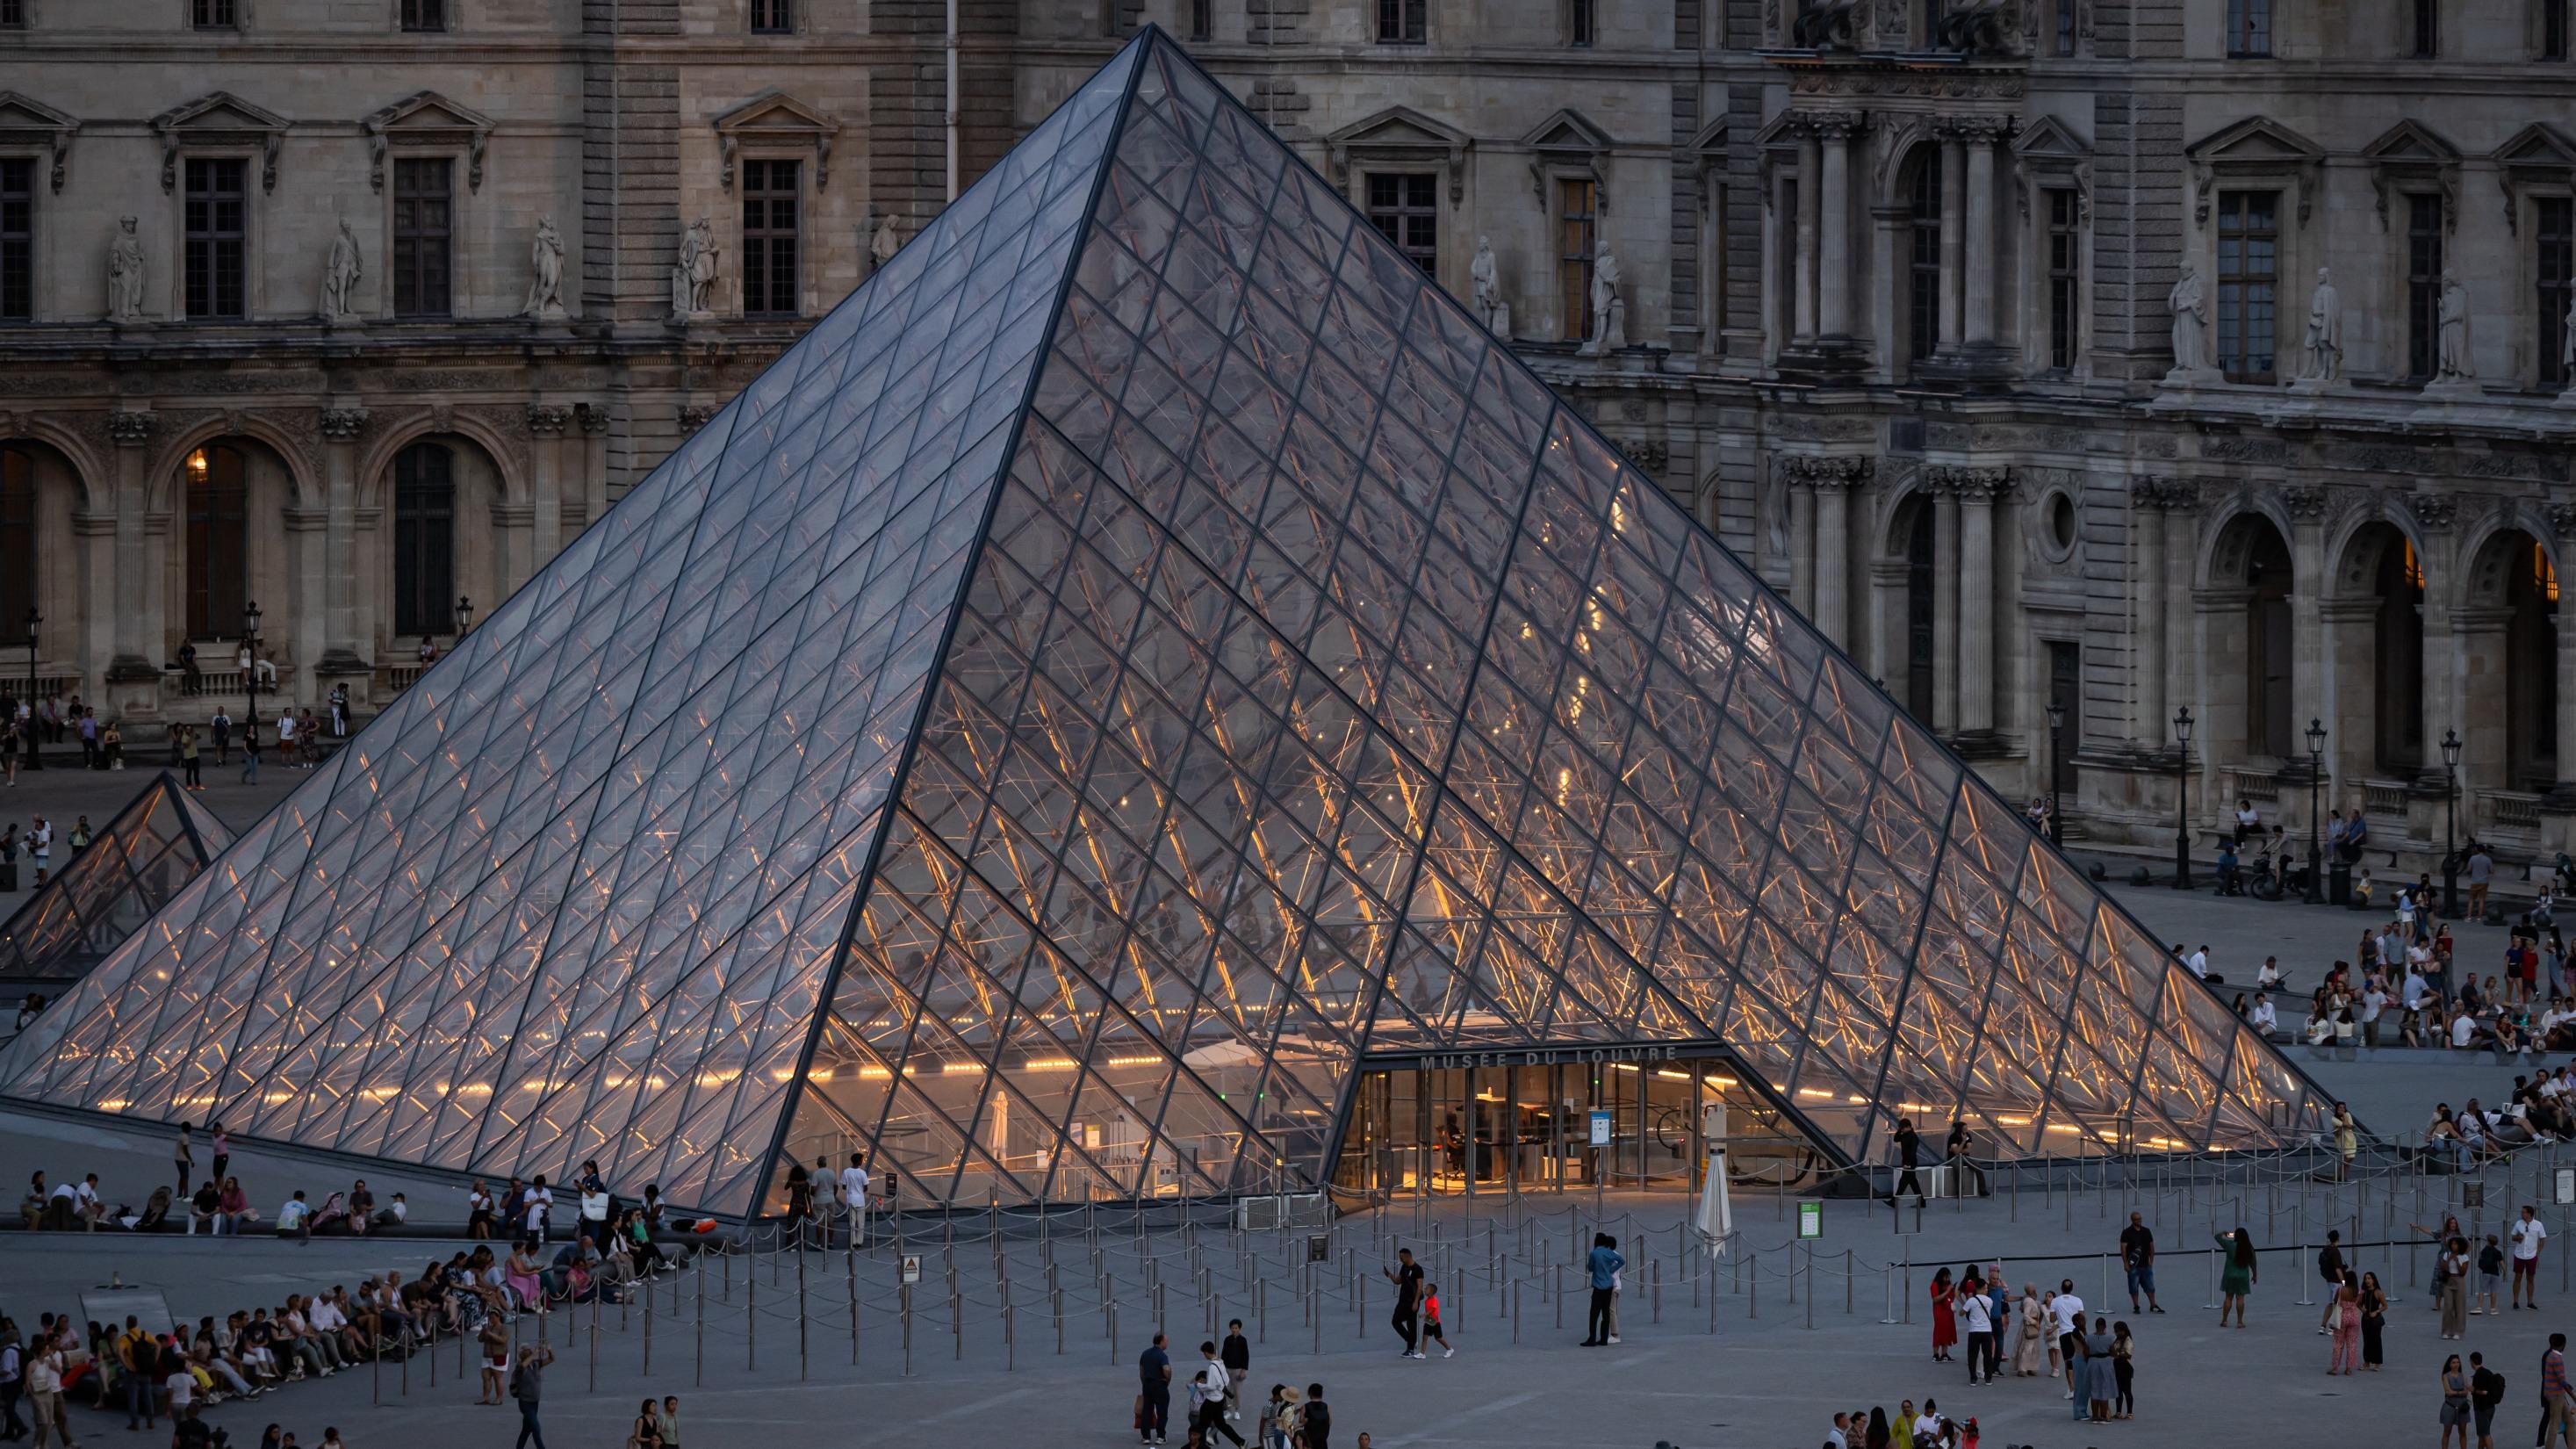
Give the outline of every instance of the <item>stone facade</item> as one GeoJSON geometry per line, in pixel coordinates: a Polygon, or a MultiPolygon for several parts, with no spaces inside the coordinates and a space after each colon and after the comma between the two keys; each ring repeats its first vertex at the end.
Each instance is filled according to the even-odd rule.
{"type": "MultiPolygon", "coordinates": [[[[2576,532],[2566,340],[2576,205],[2566,0],[2312,7],[2295,0],[2026,0],[2018,6],[1877,0],[966,0],[961,9],[961,175],[971,179],[1142,23],[1165,25],[1461,297],[1477,301],[1546,375],[1912,708],[2016,793],[2048,789],[2053,740],[2071,835],[2164,848],[2178,812],[2213,827],[2241,795],[2305,830],[2312,718],[2323,729],[2321,806],[2366,810],[2409,874],[2443,838],[2443,734],[2458,731],[2461,820],[2516,855],[2570,848],[2576,781],[2576,632],[2556,624],[2561,533],[2576,532]]],[[[182,0],[107,21],[56,0],[28,0],[30,28],[0,38],[0,157],[29,163],[36,317],[0,325],[0,442],[33,480],[46,673],[133,712],[166,709],[156,669],[188,630],[187,461],[213,440],[238,440],[256,519],[245,562],[293,694],[363,675],[376,699],[403,683],[418,640],[392,627],[397,455],[425,437],[456,453],[456,591],[494,598],[524,577],[864,271],[881,223],[905,234],[944,199],[944,5],[931,0],[792,0],[786,35],[752,34],[758,0],[446,0],[443,34],[403,33],[404,0],[231,0],[235,32],[193,32],[182,0]],[[188,160],[240,159],[250,223],[246,322],[183,319],[188,160]],[[398,163],[433,156],[454,168],[453,317],[397,319],[387,285],[398,163]],[[796,161],[801,253],[792,315],[743,316],[744,196],[751,162],[796,161]],[[711,218],[715,305],[673,320],[670,270],[696,218],[711,218]],[[563,238],[563,315],[526,315],[537,216],[563,238]],[[355,319],[319,319],[337,221],[358,239],[355,319]],[[138,217],[142,315],[113,322],[117,220],[138,217]]]]}

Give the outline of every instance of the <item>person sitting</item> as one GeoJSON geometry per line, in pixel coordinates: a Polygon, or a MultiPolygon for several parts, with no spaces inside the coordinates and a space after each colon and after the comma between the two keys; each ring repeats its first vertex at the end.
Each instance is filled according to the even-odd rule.
{"type": "Polygon", "coordinates": [[[2334,1024],[2334,1043],[2339,1049],[2350,1050],[2357,1045],[2358,1026],[2350,1005],[2344,1005],[2337,1011],[2334,1024]]]}
{"type": "Polygon", "coordinates": [[[2501,1054],[2518,1055],[2524,1050],[2525,1042],[2521,1031],[2517,1026],[2514,1018],[2509,1012],[2500,1014],[2492,1033],[2495,1049],[2501,1054]]]}
{"type": "Polygon", "coordinates": [[[220,1205],[221,1193],[217,1183],[211,1177],[200,1184],[191,1197],[186,1232],[194,1236],[202,1226],[211,1235],[220,1235],[223,1227],[220,1205]]]}
{"type": "Polygon", "coordinates": [[[172,1209],[172,1193],[167,1185],[155,1187],[143,1211],[131,1226],[137,1231],[148,1231],[158,1227],[169,1216],[172,1209]]]}
{"type": "Polygon", "coordinates": [[[2466,1159],[2466,1148],[2448,1103],[2437,1104],[2435,1116],[2428,1124],[2425,1131],[2424,1152],[2427,1159],[2449,1170],[2458,1171],[2466,1159]]]}
{"type": "Polygon", "coordinates": [[[350,1231],[350,1211],[347,1205],[345,1194],[335,1191],[326,1198],[320,1208],[314,1211],[311,1218],[311,1230],[315,1235],[335,1230],[350,1231]]]}
{"type": "Polygon", "coordinates": [[[2268,995],[2258,991],[2246,1019],[2253,1028],[2267,1038],[2271,1037],[2278,1029],[2277,1012],[2268,995]]]}
{"type": "Polygon", "coordinates": [[[2223,896],[2243,895],[2236,843],[2232,840],[2221,840],[2216,863],[2219,887],[2219,893],[2223,896]]]}
{"type": "Polygon", "coordinates": [[[2331,1043],[2334,1033],[2334,1023],[2325,1008],[2323,1002],[2319,1001],[2313,1005],[2303,1031],[2307,1043],[2312,1047],[2324,1047],[2331,1043]]]}
{"type": "Polygon", "coordinates": [[[2258,990],[2265,991],[2284,990],[2287,986],[2287,973],[2279,968],[2276,957],[2267,956],[2258,972],[2256,983],[2258,990]]]}
{"type": "Polygon", "coordinates": [[[2351,887],[2352,898],[2356,909],[2369,909],[2374,896],[2375,886],[2368,868],[2363,866],[2355,875],[2351,887]]]}
{"type": "Polygon", "coordinates": [[[2492,1033],[2479,1026],[2469,1008],[2465,992],[2463,1001],[2455,1011],[2449,1027],[2450,1043],[2454,1050],[2472,1050],[2489,1043],[2493,1040],[2492,1033]]]}

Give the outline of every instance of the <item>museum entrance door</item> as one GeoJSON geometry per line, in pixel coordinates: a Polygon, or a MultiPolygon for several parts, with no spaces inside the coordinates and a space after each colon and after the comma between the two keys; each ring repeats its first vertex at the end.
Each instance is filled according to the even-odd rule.
{"type": "Polygon", "coordinates": [[[1364,1063],[1333,1178],[1337,1191],[1374,1198],[1592,1191],[1696,1192],[1705,1167],[1705,1108],[1722,1100],[1728,1106],[1730,1179],[1739,1185],[1807,1182],[1832,1161],[1766,1093],[1747,1086],[1731,1058],[1719,1049],[1658,1046],[1444,1053],[1364,1063]]]}

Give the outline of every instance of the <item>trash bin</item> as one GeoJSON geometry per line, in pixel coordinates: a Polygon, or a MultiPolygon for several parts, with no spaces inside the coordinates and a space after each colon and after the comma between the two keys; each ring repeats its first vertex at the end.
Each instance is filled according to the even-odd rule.
{"type": "Polygon", "coordinates": [[[2330,904],[2337,906],[2348,906],[2351,902],[2351,869],[2349,864],[2339,860],[2330,864],[2328,887],[2330,904]]]}

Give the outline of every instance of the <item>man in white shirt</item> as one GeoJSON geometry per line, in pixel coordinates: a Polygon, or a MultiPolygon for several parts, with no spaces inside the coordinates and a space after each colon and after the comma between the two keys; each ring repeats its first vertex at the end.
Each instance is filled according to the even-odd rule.
{"type": "Polygon", "coordinates": [[[73,1186],[74,1212],[87,1230],[95,1231],[108,1212],[106,1206],[98,1191],[97,1174],[87,1174],[83,1182],[73,1186]]]}
{"type": "Polygon", "coordinates": [[[1221,1432],[1241,1446],[1241,1437],[1223,1419],[1223,1408],[1230,1385],[1230,1376],[1222,1361],[1214,1341],[1203,1341],[1202,1348],[1205,1388],[1200,1406],[1191,1427],[1202,1444],[1211,1442],[1215,1433],[1221,1432]]]}
{"type": "Polygon", "coordinates": [[[2419,968],[2409,965],[2402,992],[2402,1002],[2406,1011],[2413,1012],[2421,1010],[2429,993],[2430,988],[2419,968]]]}
{"type": "Polygon", "coordinates": [[[2512,1305],[2516,1310],[2527,1307],[2537,1311],[2537,1270],[2542,1248],[2547,1236],[2545,1227],[2531,1205],[2521,1206],[2519,1218],[2509,1228],[2512,1266],[2512,1305]]]}
{"type": "Polygon", "coordinates": [[[2078,1371],[2080,1328],[2085,1304],[2073,1289],[2072,1279],[2063,1279],[2056,1297],[2048,1305],[2056,1320],[2062,1361],[2067,1377],[2066,1399],[2073,1399],[2074,1374],[2078,1371]]]}
{"type": "Polygon", "coordinates": [[[2477,1030],[2475,1022],[2465,1009],[2457,1011],[2450,1027],[2451,1046],[2455,1049],[2466,1050],[2474,1047],[2477,1030]]]}
{"type": "Polygon", "coordinates": [[[853,1244],[862,1248],[866,1246],[869,1177],[863,1152],[852,1152],[849,1163],[839,1174],[843,1205],[848,1213],[853,1244]]]}
{"type": "Polygon", "coordinates": [[[2249,1015],[2249,1023],[2259,1032],[2267,1036],[2277,1029],[2277,1013],[2267,996],[2258,992],[2249,1015]]]}
{"type": "Polygon", "coordinates": [[[2378,1024],[2389,998],[2386,988],[2375,974],[2367,982],[2361,997],[2358,1016],[2365,1044],[2375,1048],[2378,1044],[2378,1024]]]}

